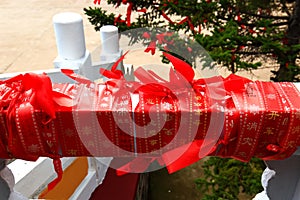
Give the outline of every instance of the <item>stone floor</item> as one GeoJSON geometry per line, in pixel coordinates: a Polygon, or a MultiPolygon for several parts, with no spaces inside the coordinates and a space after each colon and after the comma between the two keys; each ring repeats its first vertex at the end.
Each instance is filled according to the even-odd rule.
{"type": "Polygon", "coordinates": [[[55,38],[52,21],[53,16],[58,13],[70,11],[78,13],[83,17],[83,21],[85,32],[87,49],[92,52],[100,43],[100,36],[98,32],[95,32],[93,26],[88,22],[87,18],[84,14],[83,8],[85,7],[94,6],[93,0],[28,0],[24,1],[20,0],[1,0],[0,3],[0,53],[0,73],[24,71],[32,70],[53,68],[53,61],[57,55],[57,51],[55,38]]]}

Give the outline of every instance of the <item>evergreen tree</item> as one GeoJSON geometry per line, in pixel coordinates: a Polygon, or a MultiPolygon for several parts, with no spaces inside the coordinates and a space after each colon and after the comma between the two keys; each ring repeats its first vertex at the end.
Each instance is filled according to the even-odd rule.
{"type": "Polygon", "coordinates": [[[278,67],[271,79],[275,81],[299,81],[299,65],[298,60],[300,47],[299,43],[300,29],[300,0],[247,0],[243,1],[229,0],[122,0],[107,0],[107,2],[117,8],[122,4],[127,5],[127,13],[123,15],[107,13],[101,7],[100,0],[95,0],[100,6],[95,8],[89,7],[84,10],[90,21],[98,31],[103,25],[112,24],[118,26],[120,31],[142,27],[165,28],[174,31],[184,31],[185,34],[196,40],[205,49],[216,62],[222,66],[226,67],[233,73],[242,70],[250,70],[265,67],[264,63],[272,63],[278,67]],[[133,12],[138,16],[131,22],[131,16],[133,12]]]}

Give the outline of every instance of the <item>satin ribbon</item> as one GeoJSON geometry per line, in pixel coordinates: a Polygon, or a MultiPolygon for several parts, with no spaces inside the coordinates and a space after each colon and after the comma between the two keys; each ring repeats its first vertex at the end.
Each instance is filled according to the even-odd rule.
{"type": "MultiPolygon", "coordinates": [[[[21,84],[18,88],[16,87],[14,88],[19,90],[19,94],[23,93],[30,90],[32,91],[29,101],[31,105],[35,107],[37,109],[41,109],[49,115],[50,119],[55,119],[55,107],[52,96],[52,84],[50,78],[45,74],[39,75],[31,73],[27,73],[23,75],[22,74],[7,80],[1,82],[14,87],[14,84],[18,83],[22,83],[21,84]]],[[[47,120],[46,122],[43,123],[47,123],[47,120]]]]}
{"type": "MultiPolygon", "coordinates": [[[[1,82],[5,87],[11,88],[9,92],[5,93],[2,97],[2,108],[9,103],[7,110],[7,118],[6,122],[8,134],[8,139],[7,144],[10,157],[36,161],[40,154],[33,155],[27,148],[29,147],[28,142],[32,142],[41,136],[33,137],[22,135],[14,126],[19,123],[25,123],[26,126],[30,126],[34,124],[34,122],[26,123],[26,120],[32,120],[31,113],[33,112],[28,106],[22,107],[20,106],[28,101],[34,109],[41,110],[48,115],[40,122],[43,126],[48,124],[56,118],[56,111],[59,106],[69,107],[70,99],[69,97],[61,93],[52,90],[52,84],[50,78],[45,74],[38,75],[31,73],[26,73],[1,82]],[[16,114],[21,117],[18,123],[16,114]],[[20,139],[20,141],[16,141],[16,137],[20,139]]],[[[54,146],[49,146],[44,141],[40,142],[40,147],[36,147],[44,150],[43,155],[53,159],[54,167],[58,177],[55,179],[50,187],[54,187],[61,179],[63,173],[61,165],[59,150],[58,136],[54,135],[53,142],[50,143],[54,146]]]]}
{"type": "MultiPolygon", "coordinates": [[[[224,79],[224,86],[226,90],[226,111],[227,115],[224,127],[223,133],[218,141],[207,155],[211,155],[225,157],[231,157],[246,162],[250,160],[255,154],[259,156],[261,152],[266,152],[260,156],[263,159],[282,159],[291,155],[299,144],[299,136],[295,134],[300,132],[292,129],[297,126],[299,118],[295,113],[300,111],[300,106],[297,100],[299,97],[299,92],[294,88],[292,83],[274,83],[276,89],[273,91],[279,93],[281,85],[287,85],[284,90],[291,89],[280,96],[285,97],[282,100],[287,107],[265,107],[270,100],[261,98],[264,96],[263,88],[269,88],[273,86],[269,83],[264,83],[262,88],[255,85],[262,82],[253,82],[248,79],[231,74],[228,78],[224,79]],[[273,117],[272,112],[278,108],[282,110],[291,111],[287,117],[293,121],[289,123],[285,117],[280,123],[286,123],[288,127],[287,131],[284,125],[280,127],[281,136],[272,135],[273,139],[279,138],[273,141],[262,137],[270,131],[264,127],[267,118],[273,117]],[[267,108],[272,113],[265,113],[267,108]],[[248,117],[244,116],[244,113],[248,113],[248,117]],[[247,86],[252,85],[251,88],[247,86]],[[269,156],[273,154],[275,156],[269,156]]],[[[203,144],[203,140],[196,140],[191,143],[163,154],[162,160],[168,163],[167,168],[170,173],[177,171],[199,160],[199,148],[206,148],[203,144]],[[182,148],[186,148],[188,146],[187,150],[176,161],[169,163],[168,158],[172,158],[182,152],[182,148]]],[[[138,69],[136,76],[143,82],[152,82],[159,80],[152,72],[147,73],[143,70],[138,69]]],[[[193,86],[197,92],[206,92],[205,79],[193,81],[193,86]]],[[[158,95],[163,95],[153,87],[149,87],[149,91],[144,92],[155,95],[155,90],[158,95]]],[[[128,170],[132,164],[130,163],[119,170],[128,170]]],[[[268,97],[273,98],[274,93],[270,93],[268,97]]],[[[164,80],[159,79],[160,82],[166,84],[164,80]]],[[[181,83],[177,84],[175,78],[175,83],[178,87],[181,83]]],[[[133,163],[140,159],[138,157],[133,163]]]]}
{"type": "MultiPolygon", "coordinates": [[[[7,109],[7,116],[8,138],[8,145],[9,151],[12,155],[17,157],[22,156],[20,150],[15,145],[14,139],[16,133],[13,126],[15,123],[16,115],[15,117],[16,108],[20,106],[24,101],[28,100],[34,108],[43,110],[44,112],[48,114],[49,118],[43,121],[42,123],[45,124],[49,123],[52,119],[55,119],[55,104],[52,97],[52,87],[50,78],[46,74],[38,75],[30,73],[27,73],[23,75],[22,74],[7,80],[1,82],[12,89],[14,94],[11,96],[11,100],[7,109]]],[[[39,157],[34,156],[32,158],[31,155],[26,155],[27,159],[35,160],[39,157]]]]}
{"type": "MultiPolygon", "coordinates": [[[[146,100],[153,96],[162,104],[166,102],[172,105],[174,110],[167,110],[179,115],[180,109],[183,104],[177,105],[188,92],[195,93],[191,101],[202,106],[185,109],[192,113],[198,109],[205,115],[198,118],[206,124],[210,123],[209,118],[211,113],[219,111],[213,107],[217,104],[223,104],[225,119],[220,137],[216,140],[212,138],[205,139],[207,127],[201,127],[194,139],[169,151],[165,152],[158,156],[146,157],[138,157],[119,169],[120,174],[130,171],[136,163],[141,163],[140,169],[135,168],[135,171],[141,172],[145,170],[151,162],[157,161],[162,165],[167,165],[170,174],[197,161],[207,155],[230,157],[244,161],[248,161],[252,156],[257,156],[263,159],[282,159],[291,155],[300,144],[300,112],[299,91],[290,83],[273,83],[255,82],[232,74],[228,78],[217,77],[194,80],[194,71],[188,64],[168,53],[164,53],[165,57],[169,59],[173,65],[169,72],[169,81],[164,80],[152,71],[139,68],[135,71],[135,75],[141,82],[127,82],[122,73],[117,67],[127,53],[127,52],[108,70],[103,68],[99,72],[110,79],[104,83],[106,88],[96,97],[103,97],[104,93],[109,97],[107,102],[114,105],[122,102],[121,97],[126,97],[128,104],[113,108],[122,108],[124,112],[134,113],[133,122],[144,126],[146,124],[138,119],[140,106],[151,106],[140,101],[136,109],[132,111],[130,94],[139,94],[142,99],[146,100]],[[207,149],[206,154],[199,154],[199,149],[207,149]]],[[[34,109],[41,110],[45,117],[39,122],[44,126],[52,123],[57,116],[57,111],[70,109],[77,103],[68,95],[53,91],[52,85],[49,78],[45,74],[37,75],[28,73],[2,82],[0,83],[1,109],[5,116],[0,116],[0,123],[4,122],[3,128],[1,137],[0,148],[5,149],[1,156],[8,157],[18,157],[33,161],[39,156],[38,152],[34,154],[21,142],[25,141],[34,144],[45,140],[45,137],[34,135],[40,133],[32,133],[35,138],[30,138],[30,130],[25,133],[18,132],[17,117],[23,116],[22,127],[27,123],[33,123],[34,118],[30,116],[34,109]]],[[[49,188],[53,188],[60,179],[62,171],[59,158],[63,156],[60,147],[60,137],[58,133],[53,137],[46,138],[53,142],[54,146],[42,142],[40,153],[54,159],[55,170],[60,175],[49,188]]],[[[146,144],[146,139],[133,136],[128,137],[125,132],[118,128],[115,121],[112,126],[117,128],[109,137],[126,141],[125,150],[135,153],[148,152],[137,144],[146,144]]],[[[91,87],[92,82],[85,78],[75,74],[73,70],[61,70],[67,75],[80,83],[84,87],[91,87]]],[[[108,126],[106,122],[102,120],[102,127],[108,126]]],[[[83,155],[83,151],[71,155],[83,155]]],[[[132,132],[135,124],[130,122],[132,132]]],[[[172,141],[171,137],[163,139],[167,141],[172,141]]],[[[91,91],[99,92],[96,87],[91,91]]],[[[176,126],[172,133],[176,133],[176,126]]],[[[106,112],[114,112],[110,109],[106,112]]],[[[112,114],[110,120],[114,120],[112,114]]]]}
{"type": "MultiPolygon", "coordinates": [[[[177,97],[181,93],[187,95],[187,87],[191,88],[191,83],[194,77],[194,71],[188,64],[181,60],[167,53],[163,54],[170,60],[174,67],[174,69],[171,68],[169,74],[170,80],[169,82],[161,78],[151,70],[146,71],[142,68],[135,69],[134,75],[141,81],[142,85],[137,90],[140,94],[140,100],[139,104],[141,103],[144,108],[147,103],[142,100],[144,95],[155,98],[160,98],[159,102],[163,103],[164,99],[168,99],[167,101],[173,105],[177,105],[178,103],[177,97]],[[172,90],[173,91],[177,91],[177,94],[173,94],[172,90]]],[[[117,170],[118,174],[124,174],[127,170],[127,172],[134,171],[141,171],[145,170],[149,166],[151,162],[157,160],[161,163],[169,163],[169,160],[165,159],[172,153],[168,153],[162,157],[142,158],[138,157],[127,164],[121,167],[117,170]],[[141,169],[132,168],[132,166],[137,166],[133,163],[144,163],[143,165],[139,165],[141,169]],[[145,162],[146,159],[149,162],[145,162]],[[140,161],[143,160],[143,162],[140,161]]],[[[175,163],[167,166],[170,170],[172,172],[171,168],[182,168],[180,167],[176,167],[178,164],[184,166],[183,161],[179,160],[175,163]]],[[[194,150],[194,145],[190,145],[193,147],[188,148],[188,152],[194,150]]],[[[141,112],[137,110],[139,107],[138,105],[135,112],[135,116],[141,112]]],[[[175,111],[173,112],[180,112],[180,110],[175,111]]],[[[191,152],[186,154],[191,155],[191,152]]],[[[162,146],[158,147],[162,149],[162,146]]],[[[148,120],[144,121],[147,123],[148,120]]],[[[198,148],[197,155],[199,152],[198,148]]],[[[197,156],[197,157],[199,161],[198,154],[197,156]]],[[[176,130],[174,134],[175,137],[176,130]]],[[[175,127],[175,130],[178,128],[175,127]]]]}

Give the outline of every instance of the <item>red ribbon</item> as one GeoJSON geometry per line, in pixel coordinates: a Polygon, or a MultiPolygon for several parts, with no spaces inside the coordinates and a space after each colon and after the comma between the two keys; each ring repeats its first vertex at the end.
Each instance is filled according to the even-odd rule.
{"type": "Polygon", "coordinates": [[[164,11],[161,11],[161,15],[171,24],[175,24],[174,23],[167,15],[164,11]]]}
{"type": "Polygon", "coordinates": [[[151,52],[152,56],[153,55],[155,54],[156,46],[156,40],[154,40],[150,42],[148,46],[144,51],[144,52],[149,53],[147,52],[151,52]]]}
{"type": "MultiPolygon", "coordinates": [[[[266,129],[262,129],[263,121],[261,121],[265,114],[264,107],[268,100],[264,100],[260,97],[264,95],[261,87],[256,87],[256,83],[248,79],[231,74],[228,78],[224,79],[224,86],[226,90],[226,94],[230,97],[234,94],[236,99],[226,99],[226,120],[224,126],[224,133],[219,140],[206,155],[213,155],[225,157],[232,157],[244,161],[249,161],[254,156],[263,151],[259,146],[268,140],[261,137],[266,133],[266,129]],[[248,116],[244,115],[243,113],[248,113],[248,116]],[[252,134],[255,130],[255,135],[252,134]],[[240,118],[243,120],[239,122],[240,118]]],[[[191,143],[168,152],[164,153],[162,159],[167,165],[169,172],[172,173],[197,161],[203,157],[199,155],[199,149],[212,147],[209,143],[203,146],[203,140],[196,140],[191,143]],[[174,158],[177,154],[184,152],[178,159],[173,162],[167,159],[174,158]],[[180,149],[188,147],[185,152],[180,149]]],[[[287,132],[282,139],[279,138],[282,144],[279,146],[271,143],[267,144],[263,147],[268,152],[261,158],[266,159],[276,159],[285,158],[293,153],[298,145],[300,137],[292,137],[288,135],[298,132],[289,128],[290,133],[287,132]],[[275,152],[277,157],[271,156],[275,152]],[[285,142],[283,141],[289,141],[289,143],[285,142]]],[[[183,78],[188,80],[193,83],[193,87],[198,92],[203,91],[207,93],[207,90],[202,85],[213,81],[201,79],[193,82],[193,73],[182,69],[188,69],[187,64],[173,56],[166,54],[173,64],[176,72],[180,72],[183,78]]],[[[154,72],[145,70],[138,68],[134,75],[143,83],[150,83],[167,84],[167,81],[160,78],[154,72]]],[[[291,100],[285,109],[288,110],[292,105],[299,110],[300,104],[296,101],[292,102],[291,99],[295,99],[299,98],[299,93],[296,89],[291,87],[292,83],[287,85],[292,90],[286,93],[291,95],[285,98],[291,100]]],[[[181,79],[174,75],[171,70],[170,75],[170,82],[174,85],[184,87],[180,82],[181,79]]],[[[162,95],[162,91],[153,86],[149,86],[145,93],[154,95],[162,95]]],[[[293,127],[299,123],[295,121],[288,126],[293,127]]],[[[266,83],[265,87],[270,87],[270,83],[266,83]]],[[[282,126],[280,130],[287,130],[282,126]]],[[[295,115],[291,112],[291,117],[295,115]]],[[[212,145],[216,141],[211,141],[212,145]]],[[[276,86],[280,86],[277,82],[276,86]]]]}
{"type": "Polygon", "coordinates": [[[70,69],[61,69],[61,72],[69,77],[74,80],[82,84],[87,84],[85,85],[90,86],[93,82],[90,80],[86,78],[85,77],[75,73],[74,70],[70,69]]]}
{"type": "Polygon", "coordinates": [[[130,1],[128,8],[127,6],[126,20],[127,26],[130,27],[131,25],[131,16],[133,5],[132,1],[131,3],[130,1]]]}
{"type": "Polygon", "coordinates": [[[116,25],[120,22],[121,23],[125,23],[126,21],[125,20],[121,20],[121,16],[123,15],[119,14],[117,18],[116,16],[114,20],[114,25],[116,25]]]}
{"type": "Polygon", "coordinates": [[[179,82],[189,81],[188,82],[188,83],[192,83],[193,80],[195,75],[193,68],[187,63],[180,59],[165,52],[163,52],[163,54],[166,58],[170,60],[174,67],[176,71],[177,72],[183,76],[184,77],[177,76],[172,72],[174,71],[170,70],[170,82],[180,84],[179,82]],[[182,78],[186,79],[184,80],[182,78]]]}
{"type": "MultiPolygon", "coordinates": [[[[27,73],[23,75],[22,74],[1,82],[12,89],[9,92],[2,96],[2,100],[6,99],[10,102],[7,111],[8,142],[8,149],[11,157],[29,160],[35,160],[40,156],[29,153],[23,154],[27,151],[21,150],[21,146],[26,145],[22,143],[17,145],[16,140],[16,130],[14,126],[16,122],[16,115],[17,107],[21,119],[20,120],[32,119],[29,107],[18,108],[24,101],[28,100],[34,109],[39,109],[46,113],[49,117],[42,121],[43,126],[49,124],[52,120],[56,118],[56,110],[58,106],[63,106],[68,107],[71,99],[68,96],[52,90],[52,84],[50,78],[45,74],[38,75],[31,73],[27,73]],[[22,119],[23,113],[27,117],[22,119]]],[[[47,156],[53,159],[54,167],[58,177],[53,183],[49,184],[50,189],[56,185],[59,180],[61,180],[63,172],[61,166],[57,135],[55,135],[53,145],[50,152],[44,152],[44,156],[47,156]]],[[[41,146],[36,148],[47,150],[49,147],[45,146],[41,146]]],[[[27,137],[21,140],[26,144],[26,140],[30,139],[30,136],[27,137]]],[[[31,138],[32,142],[36,140],[36,138],[31,138]]],[[[29,127],[33,122],[26,125],[29,127]]],[[[26,149],[27,145],[23,148],[26,149]]],[[[25,121],[21,122],[25,124],[25,121]]]]}
{"type": "Polygon", "coordinates": [[[125,57],[126,55],[129,51],[126,52],[112,65],[111,70],[103,69],[105,68],[100,68],[100,73],[106,77],[113,79],[123,79],[124,77],[123,78],[123,73],[122,71],[117,69],[118,66],[122,61],[125,57]]]}
{"type": "Polygon", "coordinates": [[[17,82],[21,84],[18,88],[19,88],[19,94],[21,94],[27,91],[31,90],[32,92],[30,99],[30,104],[36,108],[36,109],[40,109],[47,113],[49,115],[50,119],[55,119],[55,105],[52,96],[52,84],[50,78],[45,74],[39,75],[31,73],[27,73],[23,75],[19,75],[10,79],[4,81],[1,83],[9,84],[13,84],[17,82]]]}
{"type": "MultiPolygon", "coordinates": [[[[143,125],[148,122],[147,116],[145,122],[139,119],[138,115],[142,113],[138,109],[144,106],[146,114],[152,105],[149,97],[153,97],[160,103],[167,102],[175,108],[167,110],[167,114],[176,116],[180,119],[180,111],[178,103],[188,92],[192,91],[196,94],[189,101],[200,106],[192,105],[191,109],[184,109],[193,112],[198,109],[201,115],[198,119],[206,125],[214,122],[209,119],[211,113],[220,112],[213,107],[217,103],[222,104],[225,117],[224,125],[219,138],[205,139],[207,128],[202,125],[198,129],[197,135],[183,145],[163,153],[159,157],[137,158],[130,163],[120,168],[120,171],[130,171],[131,166],[143,159],[143,164],[140,165],[140,171],[144,171],[149,163],[158,160],[161,164],[165,163],[171,173],[197,161],[207,155],[226,157],[231,157],[247,162],[253,155],[265,159],[283,159],[289,157],[300,144],[300,109],[299,92],[292,83],[276,83],[254,82],[248,79],[233,75],[226,78],[216,77],[194,80],[195,75],[191,66],[168,52],[163,54],[173,65],[169,73],[169,81],[164,80],[151,70],[137,69],[134,73],[141,83],[133,82],[126,82],[122,73],[117,67],[128,52],[127,52],[109,69],[100,69],[101,74],[111,79],[104,84],[108,87],[104,92],[106,96],[97,93],[100,104],[105,99],[110,106],[132,112],[131,103],[129,92],[139,92],[142,101],[149,100],[149,102],[140,102],[135,111],[136,123],[143,125]],[[121,104],[123,96],[128,101],[126,105],[121,104]],[[199,153],[200,149],[207,149],[203,155],[199,153]],[[211,86],[214,90],[208,90],[211,86]]],[[[4,124],[1,136],[0,149],[4,149],[0,156],[9,157],[17,157],[29,160],[34,160],[41,154],[53,158],[55,167],[58,177],[48,188],[52,188],[61,179],[62,173],[59,156],[72,156],[90,155],[81,145],[59,146],[67,138],[60,133],[52,132],[55,136],[44,136],[41,131],[33,132],[25,127],[27,123],[34,124],[35,117],[41,114],[40,121],[42,126],[52,125],[53,121],[59,123],[71,113],[60,113],[62,107],[73,107],[72,99],[68,95],[53,91],[51,82],[47,74],[39,75],[28,73],[2,82],[0,86],[1,106],[1,111],[7,115],[0,117],[4,124]],[[40,150],[33,153],[24,144],[35,144],[41,141],[40,150]],[[69,153],[64,150],[71,146],[82,149],[69,153]],[[34,112],[33,109],[37,109],[44,112],[34,112]],[[25,129],[20,132],[18,126],[25,129]],[[61,152],[60,148],[64,148],[61,152]]],[[[126,133],[121,131],[117,124],[113,122],[109,128],[106,121],[101,120],[103,127],[107,126],[107,129],[116,135],[109,135],[118,145],[119,139],[125,141],[124,149],[133,152],[142,153],[151,151],[143,147],[132,147],[134,138],[139,144],[146,144],[146,140],[131,136],[128,141],[126,133]]],[[[71,70],[61,70],[67,75],[80,83],[83,88],[88,87],[92,82],[76,74],[71,70]]],[[[104,120],[113,111],[108,108],[101,113],[104,120]]],[[[174,126],[177,118],[171,120],[168,125],[175,127],[172,134],[176,133],[178,127],[174,126]]],[[[161,139],[165,142],[173,141],[171,136],[161,139]]],[[[48,130],[40,127],[36,130],[48,130]]],[[[65,127],[61,125],[61,132],[65,127]]]]}
{"type": "Polygon", "coordinates": [[[102,0],[94,0],[94,2],[92,3],[100,5],[101,1],[102,0]]]}

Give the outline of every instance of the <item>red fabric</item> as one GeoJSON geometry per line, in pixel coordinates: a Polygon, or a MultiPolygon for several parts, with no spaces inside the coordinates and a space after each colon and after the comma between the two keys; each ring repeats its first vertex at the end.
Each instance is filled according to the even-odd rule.
{"type": "Polygon", "coordinates": [[[186,17],[179,22],[177,23],[181,25],[184,23],[188,21],[188,17],[186,17]]]}
{"type": "MultiPolygon", "coordinates": [[[[186,80],[190,83],[191,83],[194,78],[195,73],[194,72],[193,68],[187,63],[180,59],[170,54],[164,52],[163,55],[169,59],[173,65],[176,71],[180,73],[185,79],[186,80]]],[[[173,78],[169,81],[172,82],[178,82],[173,79],[175,79],[173,75],[170,75],[170,79],[171,77],[173,78]]],[[[183,80],[180,80],[180,82],[183,82],[183,80]]],[[[170,72],[172,71],[173,72],[171,69],[170,72]]]]}
{"type": "Polygon", "coordinates": [[[100,68],[100,74],[101,74],[109,78],[114,79],[121,79],[123,78],[123,74],[122,71],[117,69],[117,68],[120,63],[125,57],[126,55],[129,51],[126,52],[112,65],[111,70],[103,69],[105,68],[100,68]]]}
{"type": "MultiPolygon", "coordinates": [[[[76,84],[51,84],[49,77],[45,75],[26,74],[17,76],[0,84],[1,111],[0,122],[0,154],[1,158],[19,158],[27,160],[35,160],[40,156],[46,156],[54,159],[57,173],[62,173],[57,161],[60,157],[77,156],[97,156],[134,157],[138,154],[143,154],[147,162],[135,170],[142,171],[154,160],[166,165],[171,172],[178,170],[208,155],[214,155],[224,157],[230,157],[247,162],[254,156],[264,159],[283,159],[290,156],[300,144],[300,94],[293,83],[277,83],[254,81],[234,75],[225,78],[215,77],[195,80],[193,71],[188,64],[169,54],[163,53],[175,67],[170,69],[168,81],[161,78],[154,72],[138,68],[134,73],[140,82],[130,82],[126,81],[117,66],[124,58],[126,53],[112,66],[111,70],[101,70],[103,74],[110,78],[106,83],[100,84],[92,83],[68,70],[62,71],[69,76],[80,83],[76,84]],[[138,95],[138,101],[136,107],[132,106],[132,95],[138,95]],[[214,129],[216,122],[221,123],[221,130],[214,129]],[[178,134],[182,132],[184,126],[184,136],[177,140],[178,134]],[[218,120],[220,115],[224,115],[224,121],[218,120]],[[209,131],[213,128],[212,135],[207,138],[209,131]],[[197,134],[191,136],[192,131],[197,134]]],[[[126,166],[120,167],[120,171],[131,171],[132,163],[137,163],[141,157],[139,156],[126,166]]]]}
{"type": "Polygon", "coordinates": [[[151,37],[150,33],[148,32],[144,32],[142,36],[142,37],[146,39],[150,39],[151,37]]]}
{"type": "Polygon", "coordinates": [[[139,174],[128,174],[121,176],[116,175],[116,170],[109,168],[106,174],[106,176],[102,184],[98,186],[92,194],[90,198],[90,200],[108,199],[114,199],[131,200],[135,199],[136,192],[139,179],[139,174]]]}
{"type": "Polygon", "coordinates": [[[96,4],[100,5],[101,1],[102,0],[94,0],[94,4],[96,4]]]}
{"type": "Polygon", "coordinates": [[[151,52],[152,56],[153,55],[155,54],[156,46],[156,40],[154,40],[150,42],[148,46],[144,51],[144,52],[149,53],[147,52],[151,52]]]}
{"type": "Polygon", "coordinates": [[[130,27],[131,25],[131,16],[133,5],[133,4],[134,3],[130,2],[127,8],[126,19],[127,26],[130,27]]]}
{"type": "Polygon", "coordinates": [[[161,11],[161,15],[171,24],[175,24],[174,23],[171,19],[171,17],[170,19],[164,11],[161,11]]]}
{"type": "Polygon", "coordinates": [[[121,19],[122,15],[120,14],[116,17],[115,17],[114,21],[114,25],[118,25],[118,23],[125,23],[126,21],[121,19]]]}
{"type": "Polygon", "coordinates": [[[91,81],[88,79],[80,75],[76,74],[73,70],[69,69],[61,69],[62,74],[63,73],[74,80],[75,80],[80,83],[85,84],[87,84],[89,87],[91,83],[92,85],[92,81],[91,81]]]}

